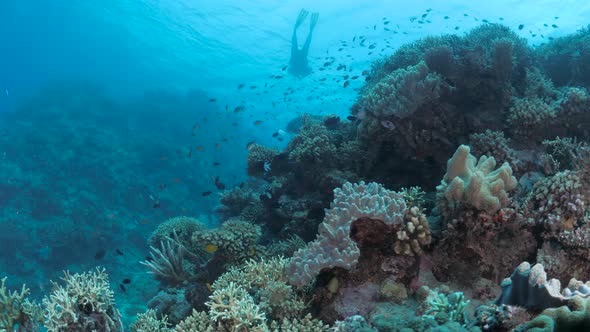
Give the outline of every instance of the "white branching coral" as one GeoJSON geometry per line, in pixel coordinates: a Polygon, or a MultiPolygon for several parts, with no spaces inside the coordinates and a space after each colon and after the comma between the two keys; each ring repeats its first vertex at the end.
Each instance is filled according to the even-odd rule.
{"type": "Polygon", "coordinates": [[[225,287],[217,289],[214,291],[206,305],[209,309],[209,317],[216,325],[228,331],[236,332],[245,331],[268,331],[265,314],[260,309],[246,290],[231,282],[225,287]]]}
{"type": "Polygon", "coordinates": [[[49,332],[92,331],[118,332],[123,330],[120,313],[114,306],[113,292],[110,288],[108,276],[103,268],[97,268],[95,272],[88,272],[73,275],[66,271],[62,279],[66,285],[53,284],[53,290],[51,294],[43,299],[45,326],[49,332]]]}

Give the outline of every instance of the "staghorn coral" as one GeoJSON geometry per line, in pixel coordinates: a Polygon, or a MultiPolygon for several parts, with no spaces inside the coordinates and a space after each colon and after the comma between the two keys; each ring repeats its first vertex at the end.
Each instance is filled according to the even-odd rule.
{"type": "Polygon", "coordinates": [[[211,322],[207,313],[205,312],[200,312],[193,309],[192,314],[175,326],[174,331],[177,332],[215,332],[216,330],[211,326],[211,322]]]}
{"type": "Polygon", "coordinates": [[[220,289],[227,288],[232,283],[238,285],[245,290],[257,300],[257,303],[266,314],[269,320],[281,320],[285,318],[289,319],[298,317],[304,309],[304,304],[295,292],[291,286],[287,284],[287,277],[285,270],[288,260],[282,257],[275,257],[268,259],[262,259],[258,261],[250,260],[240,267],[231,267],[228,271],[218,278],[212,286],[213,289],[220,289]]]}
{"type": "Polygon", "coordinates": [[[377,183],[367,183],[361,182],[357,184],[346,183],[340,188],[334,189],[334,199],[331,204],[330,209],[326,210],[324,221],[319,227],[319,234],[316,240],[308,244],[306,248],[298,250],[294,255],[287,268],[290,282],[294,285],[301,287],[311,282],[320,271],[325,268],[340,267],[348,270],[355,265],[360,255],[360,251],[354,240],[349,237],[350,229],[353,222],[361,218],[367,218],[375,220],[379,220],[388,225],[401,224],[406,208],[405,202],[400,194],[386,189],[377,183]]]}
{"type": "Polygon", "coordinates": [[[505,163],[495,171],[496,162],[493,157],[481,156],[479,162],[475,156],[470,154],[470,147],[462,144],[447,163],[447,170],[440,185],[437,188],[439,200],[444,200],[444,203],[452,209],[458,206],[459,203],[465,203],[479,210],[484,211],[489,213],[493,213],[508,205],[508,197],[507,192],[515,188],[517,184],[516,178],[512,174],[512,170],[509,164],[505,163]]]}
{"type": "Polygon", "coordinates": [[[266,317],[264,313],[257,304],[255,304],[254,300],[245,290],[231,281],[225,288],[216,288],[206,305],[209,309],[209,316],[215,326],[219,329],[235,332],[244,331],[268,331],[266,324],[266,317]]]}
{"type": "Polygon", "coordinates": [[[39,324],[42,320],[42,315],[37,304],[30,302],[27,298],[31,291],[23,285],[20,291],[9,291],[6,286],[7,277],[1,278],[0,293],[0,331],[8,332],[25,331],[29,331],[37,330],[39,324]]]}
{"type": "Polygon", "coordinates": [[[135,332],[170,332],[171,330],[169,327],[167,316],[163,316],[160,320],[157,316],[156,311],[152,309],[149,309],[145,312],[137,315],[136,321],[131,325],[131,330],[135,332]]]}
{"type": "Polygon", "coordinates": [[[97,268],[95,272],[85,272],[81,274],[71,274],[66,271],[63,278],[64,286],[53,282],[53,289],[50,295],[43,299],[45,326],[49,332],[67,332],[90,331],[118,332],[123,330],[120,313],[115,307],[113,292],[110,288],[108,277],[104,269],[97,268]]]}
{"type": "Polygon", "coordinates": [[[271,324],[271,328],[273,332],[325,332],[329,331],[329,327],[320,320],[315,319],[308,313],[305,317],[301,318],[288,319],[284,319],[279,323],[275,321],[271,324]]]}

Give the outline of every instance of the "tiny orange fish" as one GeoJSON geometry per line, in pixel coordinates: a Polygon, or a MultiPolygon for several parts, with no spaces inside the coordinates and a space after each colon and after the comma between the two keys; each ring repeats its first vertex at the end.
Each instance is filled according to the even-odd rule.
{"type": "Polygon", "coordinates": [[[263,123],[262,122],[261,120],[258,120],[254,122],[254,125],[257,126],[263,123]]]}
{"type": "Polygon", "coordinates": [[[166,156],[160,156],[160,158],[159,159],[163,161],[168,159],[168,157],[166,156]]]}
{"type": "Polygon", "coordinates": [[[220,143],[216,143],[215,147],[216,149],[220,149],[221,148],[221,144],[220,143]]]}
{"type": "Polygon", "coordinates": [[[240,112],[244,110],[244,107],[243,106],[239,106],[235,108],[234,111],[236,113],[240,112]]]}
{"type": "Polygon", "coordinates": [[[200,127],[199,124],[195,124],[193,127],[193,130],[197,130],[201,128],[200,127]]]}
{"type": "Polygon", "coordinates": [[[173,182],[177,183],[181,183],[183,181],[179,178],[173,178],[173,182]]]}
{"type": "Polygon", "coordinates": [[[149,220],[145,219],[141,219],[143,220],[140,220],[140,224],[145,225],[149,224],[149,220]]]}
{"type": "Polygon", "coordinates": [[[200,152],[204,151],[205,149],[204,147],[200,145],[201,146],[197,146],[195,149],[200,152]]]}

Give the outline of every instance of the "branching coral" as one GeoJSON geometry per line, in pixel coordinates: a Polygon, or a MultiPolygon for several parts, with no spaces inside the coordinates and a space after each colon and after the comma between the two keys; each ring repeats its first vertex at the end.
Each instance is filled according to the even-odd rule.
{"type": "Polygon", "coordinates": [[[492,214],[501,208],[507,206],[509,202],[507,192],[515,188],[517,184],[516,178],[512,174],[512,170],[509,164],[505,163],[495,171],[496,162],[493,157],[481,156],[479,162],[475,156],[470,154],[470,150],[469,146],[461,145],[447,164],[447,171],[441,183],[437,188],[440,198],[444,197],[444,199],[451,208],[455,207],[459,203],[466,203],[475,208],[492,214]]]}
{"type": "Polygon", "coordinates": [[[157,316],[156,311],[152,309],[148,309],[145,313],[138,314],[135,322],[131,325],[131,330],[135,332],[170,332],[171,330],[169,327],[167,316],[165,316],[160,319],[157,316]]]}
{"type": "Polygon", "coordinates": [[[73,275],[66,271],[62,279],[66,285],[53,284],[53,290],[51,294],[43,299],[45,315],[45,326],[49,332],[64,332],[93,331],[116,332],[123,331],[120,314],[115,307],[113,292],[110,288],[108,277],[104,269],[97,268],[96,272],[88,272],[73,275]]]}
{"type": "Polygon", "coordinates": [[[30,302],[27,298],[30,292],[24,284],[20,291],[9,291],[6,286],[7,277],[1,279],[0,292],[0,331],[10,332],[36,330],[35,325],[38,325],[42,319],[37,305],[30,302]]]}
{"type": "Polygon", "coordinates": [[[233,332],[248,331],[267,331],[266,321],[266,317],[264,313],[257,304],[255,304],[254,300],[245,290],[231,281],[226,287],[216,289],[210,297],[210,299],[206,304],[209,308],[209,316],[216,326],[225,330],[233,332]]]}
{"type": "Polygon", "coordinates": [[[308,244],[306,248],[296,251],[287,268],[290,282],[294,285],[303,286],[311,282],[320,271],[325,268],[340,267],[348,270],[355,265],[360,255],[360,251],[356,243],[349,235],[352,223],[361,218],[367,218],[379,220],[388,225],[399,224],[403,223],[403,216],[406,209],[406,204],[401,194],[388,190],[376,183],[367,183],[361,182],[357,184],[346,183],[340,188],[334,189],[334,198],[330,209],[326,210],[324,221],[319,227],[319,234],[316,240],[308,244]]]}

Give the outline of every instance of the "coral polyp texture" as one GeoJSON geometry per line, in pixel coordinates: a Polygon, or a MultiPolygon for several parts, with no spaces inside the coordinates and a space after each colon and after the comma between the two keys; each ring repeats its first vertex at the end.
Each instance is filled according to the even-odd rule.
{"type": "Polygon", "coordinates": [[[357,184],[346,183],[340,188],[334,189],[334,199],[326,213],[323,222],[319,227],[317,239],[295,253],[288,267],[289,280],[294,285],[303,286],[311,282],[322,269],[337,267],[349,269],[355,265],[360,255],[360,251],[354,240],[350,238],[350,229],[353,222],[363,219],[378,220],[388,225],[397,224],[402,224],[405,211],[407,209],[406,204],[401,194],[387,189],[376,183],[367,183],[361,182],[357,184]]]}
{"type": "Polygon", "coordinates": [[[508,205],[509,201],[508,192],[514,189],[517,184],[517,180],[512,174],[512,169],[508,163],[502,164],[499,168],[495,169],[496,163],[494,157],[482,156],[478,160],[475,156],[471,155],[469,146],[461,145],[452,157],[447,164],[447,171],[444,176],[441,184],[437,189],[444,197],[451,208],[455,207],[460,203],[465,203],[475,208],[489,213],[493,213],[508,205]]]}

